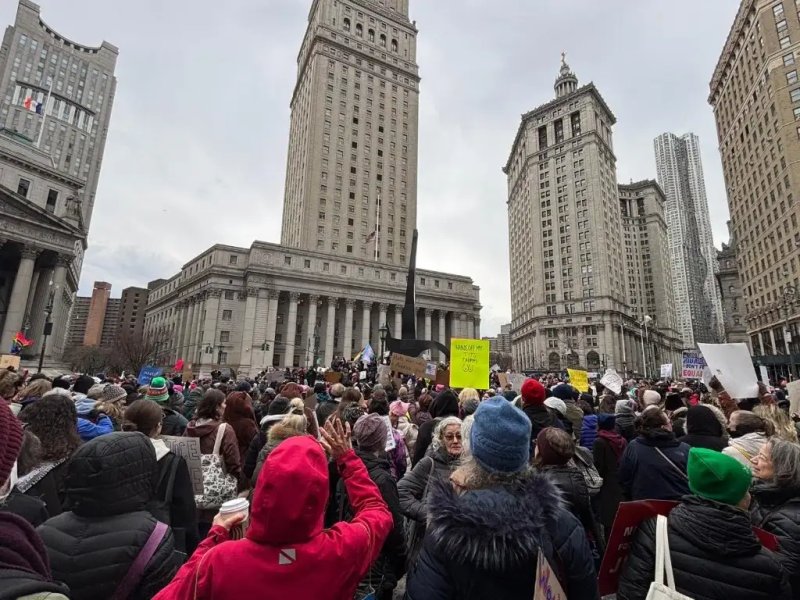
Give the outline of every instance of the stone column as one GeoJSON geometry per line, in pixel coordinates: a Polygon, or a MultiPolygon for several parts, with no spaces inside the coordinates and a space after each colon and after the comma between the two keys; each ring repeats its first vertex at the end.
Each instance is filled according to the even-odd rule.
{"type": "Polygon", "coordinates": [[[336,311],[338,303],[338,299],[334,297],[327,297],[327,317],[325,343],[324,365],[327,369],[331,365],[334,355],[334,346],[336,315],[336,311]]]}
{"type": "Polygon", "coordinates": [[[457,328],[458,332],[458,336],[456,337],[463,338],[467,338],[466,327],[466,315],[463,313],[458,313],[458,324],[457,328]]]}
{"type": "Polygon", "coordinates": [[[601,354],[605,353],[607,357],[607,362],[610,367],[617,368],[616,363],[616,357],[613,351],[613,343],[612,324],[609,322],[605,322],[602,332],[602,338],[603,342],[601,347],[602,349],[601,354]]]}
{"type": "Polygon", "coordinates": [[[480,339],[481,335],[480,334],[480,329],[481,321],[480,317],[475,317],[473,321],[474,332],[474,336],[476,339],[480,339]]]}
{"type": "Polygon", "coordinates": [[[279,292],[276,290],[267,290],[268,303],[266,333],[266,341],[270,347],[265,353],[265,368],[272,367],[274,355],[277,323],[277,316],[279,297],[279,292]]]}
{"type": "Polygon", "coordinates": [[[51,269],[40,269],[36,279],[35,292],[30,295],[28,317],[30,324],[28,335],[34,342],[32,346],[28,348],[28,352],[38,355],[43,337],[43,332],[45,320],[45,314],[50,292],[52,288],[52,277],[53,273],[51,269]]]}
{"type": "Polygon", "coordinates": [[[199,341],[198,339],[199,325],[202,313],[202,297],[199,295],[195,295],[190,300],[192,304],[192,319],[188,334],[188,344],[187,353],[195,371],[199,370],[198,353],[197,349],[199,341]]]}
{"type": "Polygon", "coordinates": [[[285,366],[294,367],[294,359],[296,335],[297,315],[298,303],[300,294],[296,292],[289,292],[289,298],[287,326],[285,342],[285,366]]]}
{"type": "Polygon", "coordinates": [[[320,304],[320,297],[317,295],[310,295],[308,299],[309,303],[308,310],[307,331],[308,341],[307,354],[309,366],[315,366],[315,356],[317,352],[316,343],[316,331],[317,311],[320,304]]]}
{"type": "Polygon", "coordinates": [[[205,303],[205,318],[202,324],[202,330],[203,334],[201,352],[203,357],[200,363],[216,364],[219,350],[217,346],[216,330],[217,328],[220,299],[222,292],[220,289],[212,289],[208,291],[208,296],[205,303]],[[209,355],[205,353],[208,347],[212,347],[212,353],[209,355]]]}
{"type": "Polygon", "coordinates": [[[351,360],[353,356],[352,348],[353,336],[352,338],[353,320],[353,313],[355,302],[355,300],[349,299],[345,299],[345,306],[346,310],[345,315],[343,353],[345,360],[351,360]]]}
{"type": "MultiPolygon", "coordinates": [[[[65,304],[64,299],[67,269],[71,262],[72,257],[67,255],[58,255],[56,261],[56,265],[53,271],[52,281],[53,297],[53,310],[51,320],[55,323],[59,318],[65,321],[68,319],[69,313],[65,304]]],[[[65,336],[55,335],[56,330],[56,326],[54,325],[54,335],[49,338],[45,355],[48,362],[55,359],[61,360],[61,355],[64,349],[65,340],[65,336]]],[[[64,322],[61,328],[66,332],[66,322],[64,322]]]]}
{"type": "Polygon", "coordinates": [[[195,302],[191,297],[184,300],[187,315],[183,333],[181,337],[181,348],[180,350],[187,364],[192,364],[193,357],[191,348],[192,326],[194,322],[195,310],[195,302]]]}
{"type": "Polygon", "coordinates": [[[424,340],[432,340],[432,319],[433,309],[426,308],[423,309],[424,319],[424,340]]]}
{"type": "Polygon", "coordinates": [[[402,306],[395,306],[395,318],[394,329],[392,332],[393,337],[398,338],[402,338],[402,306]]]}
{"type": "Polygon", "coordinates": [[[759,348],[759,354],[763,356],[765,353],[764,354],[764,349],[763,332],[759,330],[758,334],[759,348]]]}
{"type": "Polygon", "coordinates": [[[379,312],[378,327],[380,328],[387,324],[386,321],[388,306],[390,306],[386,303],[379,303],[379,312]]]}
{"type": "Polygon", "coordinates": [[[371,323],[371,302],[364,301],[362,304],[363,305],[362,322],[361,345],[359,351],[366,347],[367,344],[370,343],[371,323]]]}
{"type": "MultiPolygon", "coordinates": [[[[438,341],[446,347],[448,346],[447,342],[446,329],[446,311],[440,310],[438,312],[438,324],[439,328],[438,333],[438,341]]],[[[448,360],[444,352],[440,351],[439,356],[439,361],[444,363],[448,360]]]]}
{"type": "Polygon", "coordinates": [[[254,343],[255,322],[258,297],[258,292],[257,288],[248,287],[245,293],[246,300],[243,324],[242,339],[242,343],[240,353],[240,369],[244,375],[252,375],[251,371],[253,358],[252,358],[254,343]]]}
{"type": "Polygon", "coordinates": [[[22,327],[33,275],[35,262],[40,251],[27,246],[22,249],[19,264],[13,285],[0,340],[0,347],[5,353],[10,347],[16,333],[20,331],[22,327]]]}

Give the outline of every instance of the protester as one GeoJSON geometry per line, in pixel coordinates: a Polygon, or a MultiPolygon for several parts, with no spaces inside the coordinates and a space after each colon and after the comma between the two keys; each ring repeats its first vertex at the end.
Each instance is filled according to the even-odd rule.
{"type": "Polygon", "coordinates": [[[526,379],[521,386],[522,409],[524,413],[529,419],[531,423],[531,427],[530,452],[532,453],[535,446],[536,439],[539,433],[544,429],[548,427],[558,427],[559,423],[556,417],[550,413],[545,405],[545,401],[547,392],[543,385],[538,381],[534,379],[526,379]]]}
{"type": "Polygon", "coordinates": [[[75,452],[69,463],[66,481],[66,512],[51,518],[37,529],[48,552],[53,578],[68,584],[70,600],[106,600],[114,596],[142,548],[151,538],[158,541],[155,552],[145,566],[136,573],[128,594],[132,598],[149,598],[166,585],[175,573],[178,566],[174,552],[174,539],[169,527],[157,527],[157,521],[146,509],[153,496],[158,469],[154,447],[142,433],[120,433],[106,434],[88,442],[75,452]]]}
{"type": "Polygon", "coordinates": [[[584,414],[580,434],[580,446],[589,449],[593,448],[593,443],[597,436],[597,432],[598,416],[594,412],[590,404],[581,398],[580,407],[584,414]]]}
{"type": "Polygon", "coordinates": [[[21,389],[11,406],[12,411],[14,415],[18,415],[20,411],[28,405],[40,399],[44,394],[52,389],[52,384],[49,380],[42,378],[31,381],[21,389]]]}
{"type": "Polygon", "coordinates": [[[677,500],[689,492],[686,467],[690,447],[678,441],[671,430],[671,424],[665,413],[655,405],[651,405],[637,419],[637,437],[629,443],[622,457],[619,470],[619,477],[625,496],[629,500],[659,499],[666,500],[677,500]]]}
{"type": "Polygon", "coordinates": [[[460,411],[460,418],[464,418],[469,415],[474,413],[481,400],[478,391],[473,388],[463,388],[458,396],[460,411]]]}
{"type": "Polygon", "coordinates": [[[96,410],[108,416],[111,421],[115,431],[119,431],[124,419],[125,405],[128,394],[122,387],[112,384],[107,384],[102,387],[99,400],[96,405],[96,410]]]}
{"type": "Polygon", "coordinates": [[[569,464],[575,455],[576,445],[574,438],[565,431],[558,428],[545,428],[537,436],[535,456],[533,463],[537,470],[551,479],[561,491],[568,509],[580,522],[587,536],[587,540],[592,548],[593,557],[598,565],[602,555],[603,535],[599,528],[592,508],[589,490],[582,474],[576,467],[569,464]]]}
{"type": "Polygon", "coordinates": [[[255,414],[250,396],[246,392],[240,391],[229,393],[226,399],[226,406],[222,420],[229,425],[233,429],[237,439],[240,457],[244,458],[253,439],[258,432],[258,426],[255,419],[255,414]]]}
{"type": "Polygon", "coordinates": [[[749,467],[753,458],[757,455],[763,446],[774,433],[774,428],[773,424],[749,411],[738,410],[731,413],[729,420],[728,431],[730,435],[729,443],[723,452],[749,467]]]}
{"type": "Polygon", "coordinates": [[[780,409],[777,404],[770,404],[768,405],[761,405],[754,407],[753,412],[756,415],[771,422],[774,431],[774,435],[779,438],[795,444],[798,444],[798,430],[786,411],[780,409]]]}
{"type": "Polygon", "coordinates": [[[762,447],[752,461],[752,474],[755,480],[752,490],[753,502],[750,508],[753,524],[777,536],[779,541],[778,557],[789,577],[793,592],[793,598],[800,598],[800,446],[775,437],[762,447]]]}
{"type": "Polygon", "coordinates": [[[41,500],[45,503],[48,515],[52,517],[61,514],[65,495],[64,483],[67,472],[67,462],[73,453],[82,444],[77,430],[77,414],[75,405],[68,393],[59,388],[46,393],[41,399],[25,408],[19,415],[20,420],[27,424],[27,428],[38,438],[41,444],[40,463],[17,482],[16,489],[25,494],[41,500]]]}
{"type": "Polygon", "coordinates": [[[159,438],[162,424],[163,414],[160,406],[151,400],[144,399],[136,401],[125,410],[123,431],[139,431],[149,438],[154,448],[158,465],[158,475],[153,500],[148,509],[161,521],[171,526],[175,541],[175,547],[179,551],[189,555],[193,552],[199,542],[197,522],[197,511],[195,503],[193,483],[185,459],[169,450],[164,441],[159,438]]]}
{"type": "Polygon", "coordinates": [[[688,408],[686,415],[686,426],[687,434],[678,440],[692,447],[706,448],[722,452],[728,445],[724,423],[724,416],[719,409],[710,405],[699,405],[688,408]]]}
{"type": "MultiPolygon", "coordinates": [[[[412,422],[419,427],[433,418],[430,412],[430,408],[433,398],[430,393],[424,392],[420,394],[418,401],[418,408],[412,415],[412,422]]],[[[413,411],[413,407],[409,411],[413,411]]]]}
{"type": "Polygon", "coordinates": [[[458,417],[459,409],[458,398],[454,392],[450,390],[444,390],[437,395],[430,405],[430,412],[432,419],[420,425],[414,454],[412,460],[413,465],[418,464],[426,455],[428,448],[432,441],[434,430],[442,419],[451,416],[458,417]]]}
{"type": "Polygon", "coordinates": [[[462,451],[461,428],[462,421],[456,416],[448,416],[439,421],[434,432],[436,448],[430,456],[423,457],[398,483],[398,490],[403,514],[409,519],[408,552],[409,563],[413,563],[419,551],[424,535],[427,516],[427,501],[429,489],[432,482],[438,480],[447,480],[457,465],[462,451]]]}
{"type": "Polygon", "coordinates": [[[69,600],[70,590],[66,585],[53,579],[46,550],[39,536],[28,521],[15,514],[0,511],[0,598],[12,600],[69,600]]]}
{"type": "Polygon", "coordinates": [[[418,434],[418,428],[415,424],[411,422],[409,414],[410,404],[400,399],[391,402],[389,414],[392,427],[398,430],[403,437],[409,456],[413,455],[418,434]]]}
{"type": "MultiPolygon", "coordinates": [[[[668,519],[668,535],[671,559],[677,591],[691,598],[730,600],[787,600],[792,597],[786,576],[775,555],[764,548],[752,530],[747,509],[749,502],[750,472],[734,459],[714,450],[702,448],[691,448],[687,468],[691,494],[670,512],[668,519]]],[[[639,526],[621,574],[617,594],[617,600],[644,600],[654,579],[656,547],[656,520],[650,519],[639,526]]]]}
{"type": "Polygon", "coordinates": [[[13,402],[14,398],[16,397],[23,382],[22,378],[14,371],[7,369],[0,369],[0,399],[6,400],[9,404],[13,402]]]}
{"type": "Polygon", "coordinates": [[[598,434],[592,446],[592,452],[594,465],[603,481],[600,491],[594,500],[599,520],[605,529],[606,536],[610,533],[619,504],[623,499],[623,491],[619,479],[619,467],[622,456],[627,446],[627,441],[615,429],[615,414],[601,413],[598,416],[598,434]]]}
{"type": "Polygon", "coordinates": [[[319,444],[308,436],[293,437],[280,444],[269,456],[257,482],[244,540],[229,541],[231,527],[241,523],[242,513],[227,516],[217,515],[208,536],[168,586],[156,596],[156,600],[239,600],[245,598],[261,598],[265,600],[283,600],[287,598],[353,598],[357,586],[379,554],[392,528],[392,517],[364,465],[351,448],[349,428],[330,422],[321,430],[325,449],[341,471],[354,517],[350,522],[341,522],[328,529],[323,529],[323,515],[329,496],[328,469],[325,454],[319,444]]]}
{"type": "Polygon", "coordinates": [[[156,377],[151,380],[146,392],[147,399],[154,401],[160,405],[164,413],[164,418],[162,426],[162,435],[182,436],[186,430],[187,424],[187,419],[179,412],[169,407],[170,398],[167,380],[163,377],[156,377]]]}
{"type": "Polygon", "coordinates": [[[635,412],[635,402],[628,399],[617,400],[615,407],[615,428],[617,432],[629,442],[633,440],[637,436],[635,422],[636,417],[635,412]]]}
{"type": "MultiPolygon", "coordinates": [[[[388,433],[385,421],[377,413],[369,413],[358,420],[353,430],[353,436],[358,446],[354,450],[366,467],[370,478],[377,487],[393,518],[394,526],[386,540],[377,561],[372,565],[366,577],[359,585],[360,593],[366,594],[374,589],[377,600],[392,600],[394,590],[398,581],[405,573],[406,554],[405,549],[404,520],[400,505],[396,481],[392,474],[389,461],[384,448],[388,433]]],[[[349,521],[353,516],[353,510],[349,502],[344,480],[340,479],[337,487],[336,498],[339,514],[339,521],[349,521]]]]}
{"type": "MultiPolygon", "coordinates": [[[[395,481],[402,479],[406,472],[408,467],[409,457],[402,434],[392,426],[390,432],[395,446],[386,452],[390,463],[391,472],[395,481]]],[[[376,394],[370,399],[368,409],[368,414],[376,414],[383,418],[388,417],[390,423],[391,421],[388,402],[385,394],[380,395],[376,394]]],[[[385,438],[384,442],[385,446],[387,441],[385,438]]]]}
{"type": "Polygon", "coordinates": [[[579,392],[569,384],[563,383],[555,386],[552,390],[552,396],[561,400],[565,403],[567,409],[566,414],[566,424],[569,432],[578,440],[580,436],[584,415],[582,410],[578,406],[576,402],[579,397],[579,392]]]}
{"type": "Polygon", "coordinates": [[[452,480],[438,479],[432,482],[428,504],[429,526],[416,567],[408,576],[407,599],[412,600],[479,599],[528,600],[533,597],[538,553],[541,549],[571,598],[591,600],[598,597],[594,566],[583,530],[577,520],[564,508],[558,490],[548,478],[535,474],[529,466],[531,423],[526,416],[501,396],[482,401],[476,412],[470,436],[471,457],[453,474],[452,480]]]}

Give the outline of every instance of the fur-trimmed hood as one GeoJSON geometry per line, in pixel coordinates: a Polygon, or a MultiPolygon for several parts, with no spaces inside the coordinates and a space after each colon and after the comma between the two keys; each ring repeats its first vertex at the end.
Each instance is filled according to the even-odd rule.
{"type": "Polygon", "coordinates": [[[516,483],[479,490],[471,490],[459,495],[448,481],[432,480],[428,506],[428,534],[442,555],[462,564],[493,571],[506,571],[534,559],[543,539],[547,549],[553,545],[549,531],[553,531],[564,506],[561,493],[552,481],[539,474],[532,473],[516,483]]]}

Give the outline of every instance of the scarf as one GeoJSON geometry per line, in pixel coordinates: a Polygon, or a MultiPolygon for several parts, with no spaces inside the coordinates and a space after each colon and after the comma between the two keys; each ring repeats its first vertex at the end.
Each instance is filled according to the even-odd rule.
{"type": "Polygon", "coordinates": [[[41,481],[49,472],[67,460],[65,457],[59,460],[52,462],[45,462],[39,465],[17,481],[16,487],[21,493],[25,493],[31,488],[41,481]]]}
{"type": "Polygon", "coordinates": [[[627,441],[620,434],[615,431],[600,429],[598,432],[598,437],[606,440],[613,451],[618,461],[621,457],[627,445],[627,441]]]}

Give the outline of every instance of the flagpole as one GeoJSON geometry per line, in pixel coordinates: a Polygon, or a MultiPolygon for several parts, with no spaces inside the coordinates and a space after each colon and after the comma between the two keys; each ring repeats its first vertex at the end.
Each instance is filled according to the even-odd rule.
{"type": "Polygon", "coordinates": [[[43,104],[43,112],[40,130],[39,133],[36,144],[36,148],[40,148],[41,141],[43,136],[47,115],[49,111],[48,106],[52,91],[52,77],[51,80],[47,96],[43,104]]]}
{"type": "Polygon", "coordinates": [[[379,244],[380,230],[380,210],[381,198],[379,193],[377,197],[376,210],[376,224],[375,247],[375,261],[378,261],[379,244]]]}

